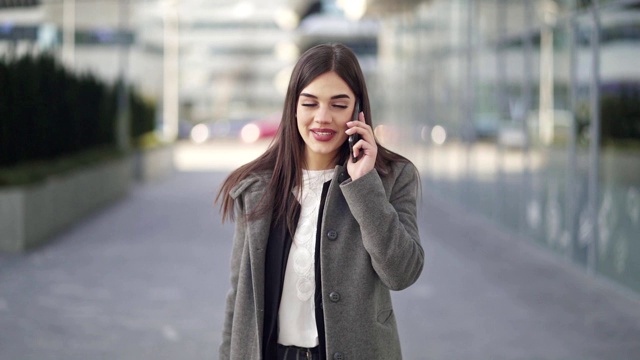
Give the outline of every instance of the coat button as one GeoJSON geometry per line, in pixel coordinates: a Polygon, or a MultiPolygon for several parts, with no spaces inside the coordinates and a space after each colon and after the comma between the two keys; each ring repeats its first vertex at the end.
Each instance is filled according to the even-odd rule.
{"type": "Polygon", "coordinates": [[[327,232],[327,236],[330,240],[334,240],[337,239],[338,235],[338,233],[337,231],[332,229],[327,232]]]}
{"type": "Polygon", "coordinates": [[[331,292],[329,296],[330,300],[333,302],[338,302],[340,299],[340,294],[337,292],[331,292]]]}
{"type": "Polygon", "coordinates": [[[343,354],[340,352],[335,352],[333,355],[333,359],[336,360],[343,360],[344,358],[343,354]]]}

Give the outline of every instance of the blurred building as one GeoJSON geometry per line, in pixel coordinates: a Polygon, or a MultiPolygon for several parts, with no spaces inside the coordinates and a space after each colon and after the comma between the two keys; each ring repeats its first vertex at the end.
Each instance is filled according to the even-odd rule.
{"type": "MultiPolygon", "coordinates": [[[[278,74],[289,66],[298,56],[297,49],[291,40],[289,22],[294,21],[283,17],[284,2],[278,0],[261,2],[253,1],[207,1],[183,0],[176,3],[179,21],[179,79],[181,118],[194,122],[208,122],[268,115],[279,108],[282,96],[278,83],[278,74]]],[[[147,28],[148,40],[162,45],[162,22],[157,18],[156,26],[147,28]]]]}
{"type": "Polygon", "coordinates": [[[511,232],[532,240],[596,274],[601,275],[635,291],[640,291],[640,73],[635,59],[640,58],[640,1],[504,0],[434,0],[421,2],[407,11],[393,12],[393,2],[385,2],[391,15],[383,15],[379,44],[378,100],[381,104],[376,120],[383,125],[379,135],[418,163],[427,187],[486,216],[511,232]]]}
{"type": "Polygon", "coordinates": [[[80,73],[90,73],[107,82],[113,83],[119,78],[123,78],[127,83],[131,83],[146,95],[157,99],[161,99],[163,58],[162,46],[140,40],[139,33],[149,25],[148,17],[139,15],[161,11],[158,4],[150,2],[111,0],[94,0],[90,1],[74,0],[2,0],[0,4],[0,55],[16,57],[44,52],[53,54],[63,62],[66,67],[80,73]]]}

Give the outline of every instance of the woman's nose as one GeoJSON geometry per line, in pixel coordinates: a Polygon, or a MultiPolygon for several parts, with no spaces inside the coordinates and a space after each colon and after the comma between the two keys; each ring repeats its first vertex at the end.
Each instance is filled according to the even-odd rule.
{"type": "Polygon", "coordinates": [[[320,123],[327,123],[331,121],[331,116],[326,106],[319,106],[317,111],[316,112],[314,117],[314,121],[320,123]]]}

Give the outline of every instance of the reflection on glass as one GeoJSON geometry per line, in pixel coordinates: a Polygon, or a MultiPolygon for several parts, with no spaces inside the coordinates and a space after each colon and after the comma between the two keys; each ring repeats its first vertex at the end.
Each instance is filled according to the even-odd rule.
{"type": "Polygon", "coordinates": [[[640,248],[632,241],[640,231],[640,69],[634,60],[640,58],[640,7],[630,1],[602,0],[596,12],[591,1],[547,0],[535,1],[479,0],[471,2],[435,0],[411,13],[383,18],[386,42],[393,45],[392,51],[379,51],[377,81],[389,85],[390,91],[376,98],[385,119],[402,118],[405,135],[400,139],[413,138],[417,144],[393,144],[398,148],[418,146],[424,151],[404,151],[423,168],[430,185],[512,229],[636,291],[640,291],[640,248]],[[599,142],[592,141],[596,114],[600,123],[599,142]],[[594,98],[601,109],[594,114],[594,98]]]}

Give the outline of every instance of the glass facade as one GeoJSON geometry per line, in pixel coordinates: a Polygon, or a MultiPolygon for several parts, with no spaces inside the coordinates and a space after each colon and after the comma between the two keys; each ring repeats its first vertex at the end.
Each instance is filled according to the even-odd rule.
{"type": "Polygon", "coordinates": [[[377,134],[382,142],[410,157],[419,165],[423,179],[429,188],[485,215],[509,231],[530,239],[573,261],[591,272],[603,275],[636,292],[640,292],[640,70],[635,59],[640,59],[640,1],[516,0],[434,0],[418,5],[414,11],[383,17],[379,41],[378,71],[375,79],[374,94],[377,134]]]}

